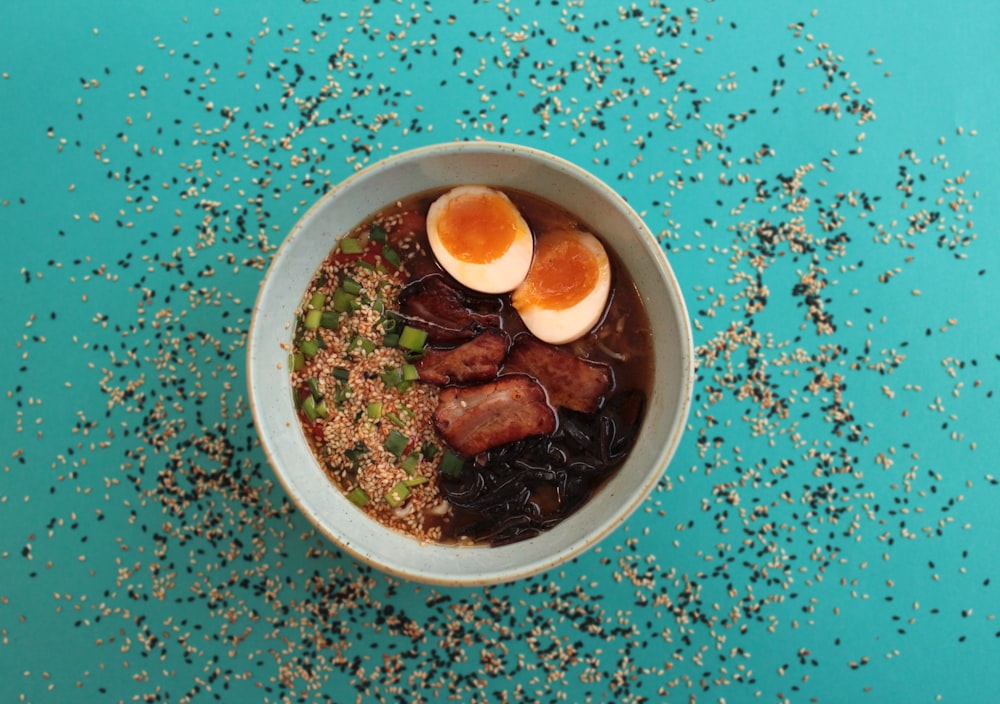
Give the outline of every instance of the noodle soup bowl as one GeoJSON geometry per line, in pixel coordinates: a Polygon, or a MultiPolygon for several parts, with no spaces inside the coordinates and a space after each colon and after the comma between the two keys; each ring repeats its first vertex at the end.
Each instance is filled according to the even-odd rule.
{"type": "Polygon", "coordinates": [[[692,335],[681,289],[657,240],[637,214],[618,193],[585,170],[561,158],[529,147],[493,142],[463,142],[431,146],[394,155],[355,173],[318,200],[299,220],[274,256],[260,289],[253,314],[248,345],[248,386],[256,430],[273,470],[302,513],[342,551],[385,572],[408,580],[445,585],[481,585],[512,581],[550,570],[592,548],[616,530],[647,498],[659,482],[678,445],[689,412],[693,375],[692,335]],[[655,362],[645,415],[634,446],[624,462],[586,503],[557,525],[533,537],[512,544],[497,546],[423,542],[382,525],[349,501],[321,468],[303,431],[294,402],[289,362],[297,310],[320,263],[325,259],[339,238],[382,209],[414,194],[466,184],[483,184],[529,192],[573,213],[603,239],[627,269],[648,311],[655,362]]]}

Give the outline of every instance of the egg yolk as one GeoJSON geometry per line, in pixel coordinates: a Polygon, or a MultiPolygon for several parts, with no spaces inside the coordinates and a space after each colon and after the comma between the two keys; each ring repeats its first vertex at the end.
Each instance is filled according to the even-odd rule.
{"type": "Polygon", "coordinates": [[[461,261],[471,263],[488,263],[501,257],[511,246],[518,232],[516,212],[510,202],[501,195],[485,191],[463,194],[450,201],[437,222],[438,236],[443,246],[452,256],[461,261]]]}
{"type": "Polygon", "coordinates": [[[515,308],[522,309],[532,306],[545,309],[558,310],[569,308],[584,299],[596,287],[600,274],[600,264],[592,251],[570,232],[553,232],[540,239],[536,246],[535,258],[524,284],[514,292],[512,301],[515,308]]]}

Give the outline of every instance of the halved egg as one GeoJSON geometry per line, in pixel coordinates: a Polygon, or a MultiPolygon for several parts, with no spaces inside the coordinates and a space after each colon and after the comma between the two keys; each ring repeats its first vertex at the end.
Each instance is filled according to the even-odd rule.
{"type": "Polygon", "coordinates": [[[537,237],[534,261],[524,281],[512,294],[512,303],[530,332],[543,341],[553,344],[563,344],[583,336],[599,322],[605,311],[611,287],[611,270],[609,258],[601,242],[589,232],[568,229],[545,232],[537,237]]]}
{"type": "Polygon", "coordinates": [[[510,292],[523,282],[531,264],[534,246],[531,230],[515,205],[503,192],[485,186],[469,185],[457,187],[441,195],[430,207],[427,217],[427,232],[431,249],[441,266],[460,283],[478,292],[494,294],[510,292]]]}

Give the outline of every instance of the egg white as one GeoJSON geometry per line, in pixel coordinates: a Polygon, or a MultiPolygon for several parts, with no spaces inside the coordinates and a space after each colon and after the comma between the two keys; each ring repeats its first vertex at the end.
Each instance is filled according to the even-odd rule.
{"type": "MultiPolygon", "coordinates": [[[[564,308],[548,308],[535,301],[524,301],[516,290],[513,297],[513,304],[528,330],[539,339],[552,344],[563,344],[578,339],[595,327],[603,317],[610,294],[611,282],[611,268],[609,258],[601,242],[592,234],[582,231],[572,231],[572,236],[590,252],[598,265],[598,276],[588,293],[576,303],[564,308]]],[[[539,249],[543,248],[545,235],[540,235],[538,245],[539,249]]],[[[521,285],[528,286],[532,275],[529,271],[528,279],[521,285]]]]}
{"type": "Polygon", "coordinates": [[[431,249],[441,267],[460,283],[475,291],[490,294],[509,293],[523,281],[531,264],[534,248],[533,237],[529,226],[514,204],[504,193],[484,186],[468,185],[457,187],[440,196],[430,207],[427,217],[427,233],[431,249]],[[472,262],[461,259],[448,250],[440,236],[439,224],[449,208],[459,199],[465,197],[477,197],[485,195],[501,198],[509,207],[510,224],[516,231],[510,247],[498,257],[489,262],[472,262]]]}

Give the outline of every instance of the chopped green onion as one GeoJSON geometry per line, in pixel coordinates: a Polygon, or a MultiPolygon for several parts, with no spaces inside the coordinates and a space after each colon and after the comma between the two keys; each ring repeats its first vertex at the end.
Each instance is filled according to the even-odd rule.
{"type": "Polygon", "coordinates": [[[322,399],[323,395],[320,391],[318,384],[318,380],[316,377],[312,377],[307,381],[313,399],[317,401],[322,399]]]}
{"type": "Polygon", "coordinates": [[[358,254],[363,251],[363,247],[361,243],[358,239],[345,237],[340,240],[340,249],[345,254],[358,254]]]}
{"type": "Polygon", "coordinates": [[[315,403],[315,414],[317,418],[327,418],[328,413],[325,401],[321,400],[315,403]]]}
{"type": "Polygon", "coordinates": [[[375,265],[370,262],[361,259],[356,262],[359,267],[372,271],[375,271],[376,269],[375,265]]]}
{"type": "Polygon", "coordinates": [[[314,309],[322,308],[326,300],[326,296],[321,293],[315,293],[310,299],[309,305],[314,309]]]}
{"type": "Polygon", "coordinates": [[[400,256],[393,248],[388,245],[384,245],[382,250],[382,254],[386,261],[393,265],[394,267],[399,268],[401,263],[400,256]]]}
{"type": "Polygon", "coordinates": [[[348,312],[354,309],[357,296],[349,293],[342,288],[338,288],[333,292],[332,304],[334,310],[341,313],[348,312]]]}
{"type": "Polygon", "coordinates": [[[391,422],[398,427],[401,428],[405,426],[405,422],[395,413],[389,412],[384,415],[391,422]]]}
{"type": "Polygon", "coordinates": [[[362,456],[368,452],[369,448],[361,441],[359,441],[351,448],[345,451],[345,457],[351,461],[352,471],[356,472],[358,470],[362,456]]]}
{"type": "Polygon", "coordinates": [[[293,372],[294,371],[300,371],[304,366],[304,355],[300,352],[295,352],[289,356],[289,364],[293,372]]]}
{"type": "Polygon", "coordinates": [[[426,331],[415,328],[405,324],[400,334],[399,346],[412,351],[419,351],[423,350],[428,334],[426,331]]]}
{"type": "Polygon", "coordinates": [[[312,309],[306,313],[303,324],[306,329],[314,330],[320,327],[323,312],[319,309],[312,309]]]}
{"type": "Polygon", "coordinates": [[[401,461],[401,468],[409,475],[414,475],[420,460],[420,455],[417,453],[410,453],[401,461]]]}
{"type": "Polygon", "coordinates": [[[360,441],[351,448],[345,451],[345,456],[354,463],[358,462],[361,456],[368,452],[369,449],[362,440],[360,441]]]}
{"type": "Polygon", "coordinates": [[[340,381],[348,381],[350,374],[350,369],[343,367],[334,367],[332,374],[334,378],[340,381]]]}
{"type": "Polygon", "coordinates": [[[316,401],[313,396],[309,395],[302,401],[301,409],[303,413],[309,421],[315,421],[317,417],[316,401]]]}
{"type": "Polygon", "coordinates": [[[373,420],[378,420],[382,415],[383,403],[374,400],[367,405],[367,417],[373,420]]]}
{"type": "Polygon", "coordinates": [[[386,347],[398,347],[399,337],[400,337],[398,333],[385,333],[383,340],[383,345],[386,347]]]}
{"type": "Polygon", "coordinates": [[[437,446],[429,442],[425,442],[421,449],[421,454],[425,459],[430,460],[434,458],[437,454],[439,450],[437,446]]]}
{"type": "Polygon", "coordinates": [[[404,481],[399,481],[389,492],[385,497],[387,502],[393,507],[397,507],[403,503],[410,494],[409,488],[404,481]]]}
{"type": "Polygon", "coordinates": [[[319,352],[319,343],[315,340],[303,340],[300,345],[301,352],[306,357],[311,359],[319,352]]]}
{"type": "Polygon", "coordinates": [[[384,228],[377,224],[373,223],[370,228],[369,233],[370,239],[377,242],[385,242],[388,234],[384,228]]]}
{"type": "Polygon", "coordinates": [[[429,481],[427,477],[421,475],[417,475],[402,481],[409,487],[415,487],[425,483],[429,481]]]}
{"type": "Polygon", "coordinates": [[[319,326],[326,329],[335,329],[339,326],[340,316],[336,311],[324,311],[321,313],[319,326]]]}
{"type": "Polygon", "coordinates": [[[382,373],[381,378],[385,386],[392,388],[398,388],[403,382],[401,371],[397,368],[388,368],[382,373]]]}
{"type": "Polygon", "coordinates": [[[351,502],[360,507],[365,507],[370,501],[369,495],[360,487],[356,487],[348,492],[346,496],[351,502]]]}
{"type": "Polygon", "coordinates": [[[359,282],[352,278],[345,276],[341,281],[341,288],[346,292],[353,295],[357,295],[361,293],[362,287],[359,282]]]}
{"type": "Polygon", "coordinates": [[[360,347],[366,354],[370,354],[375,351],[376,347],[375,343],[364,337],[359,335],[351,342],[351,348],[360,347]]]}
{"type": "Polygon", "coordinates": [[[457,477],[461,475],[464,465],[464,460],[456,454],[446,449],[443,455],[439,467],[440,471],[451,476],[457,477]]]}
{"type": "Polygon", "coordinates": [[[415,365],[411,364],[404,364],[401,369],[401,373],[404,381],[414,381],[419,379],[419,373],[415,365]]]}
{"type": "Polygon", "coordinates": [[[384,442],[383,446],[388,452],[400,458],[409,444],[409,438],[393,428],[387,436],[384,442]]]}
{"type": "Polygon", "coordinates": [[[334,392],[334,402],[339,405],[346,401],[351,390],[350,386],[346,383],[338,383],[338,384],[334,392]]]}

